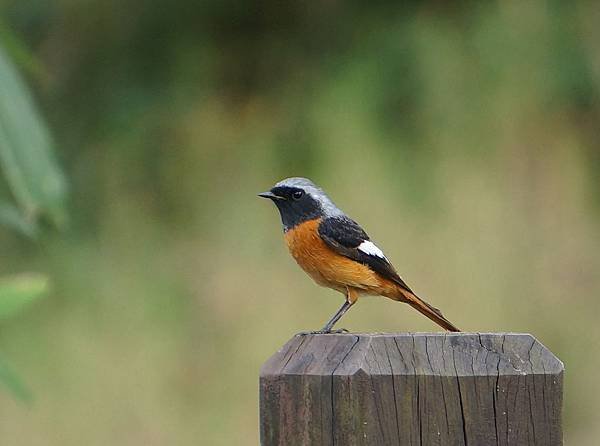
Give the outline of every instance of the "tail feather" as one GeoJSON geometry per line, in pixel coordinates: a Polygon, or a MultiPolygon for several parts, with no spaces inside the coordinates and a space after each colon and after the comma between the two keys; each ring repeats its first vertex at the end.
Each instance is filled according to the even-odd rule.
{"type": "Polygon", "coordinates": [[[452,332],[460,332],[460,330],[443,316],[440,310],[432,306],[412,293],[402,292],[403,296],[406,302],[418,311],[445,329],[452,332]]]}

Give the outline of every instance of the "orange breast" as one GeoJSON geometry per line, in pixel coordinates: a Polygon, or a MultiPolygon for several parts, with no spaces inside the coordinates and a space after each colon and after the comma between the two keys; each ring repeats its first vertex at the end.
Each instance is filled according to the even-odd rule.
{"type": "Polygon", "coordinates": [[[397,287],[391,282],[383,278],[366,266],[341,255],[332,250],[319,236],[318,230],[320,218],[302,223],[285,233],[285,239],[290,252],[302,269],[320,285],[335,289],[345,294],[347,287],[356,288],[366,294],[378,294],[391,296],[397,294],[397,287]]]}

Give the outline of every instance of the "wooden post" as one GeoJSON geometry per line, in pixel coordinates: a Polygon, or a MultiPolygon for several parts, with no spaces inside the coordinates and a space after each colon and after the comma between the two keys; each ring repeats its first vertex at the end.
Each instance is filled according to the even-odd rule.
{"type": "Polygon", "coordinates": [[[532,336],[527,334],[432,333],[428,334],[353,334],[297,335],[263,365],[260,377],[260,433],[262,446],[325,445],[363,445],[386,446],[446,445],[451,446],[531,445],[546,446],[562,445],[561,409],[562,405],[563,364],[547,349],[532,336]]]}

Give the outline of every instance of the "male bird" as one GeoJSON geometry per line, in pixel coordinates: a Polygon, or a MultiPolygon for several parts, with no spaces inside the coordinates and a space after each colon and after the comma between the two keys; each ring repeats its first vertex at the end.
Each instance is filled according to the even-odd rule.
{"type": "Polygon", "coordinates": [[[381,295],[396,301],[407,303],[446,330],[457,332],[461,331],[445,318],[440,311],[419,298],[400,277],[390,262],[359,225],[342,212],[321,189],[308,179],[296,177],[285,179],[277,183],[270,191],[259,194],[260,197],[271,199],[279,209],[284,231],[284,237],[290,252],[302,269],[318,284],[341,292],[346,298],[344,303],[319,332],[330,333],[335,324],[357,300],[362,295],[381,295]]]}

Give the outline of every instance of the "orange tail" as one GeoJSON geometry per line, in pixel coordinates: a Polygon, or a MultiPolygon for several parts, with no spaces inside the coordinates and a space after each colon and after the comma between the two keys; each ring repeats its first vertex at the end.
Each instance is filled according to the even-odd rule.
{"type": "Polygon", "coordinates": [[[427,303],[412,293],[402,290],[403,300],[425,316],[445,329],[452,332],[459,332],[461,331],[442,315],[441,311],[427,303]]]}

